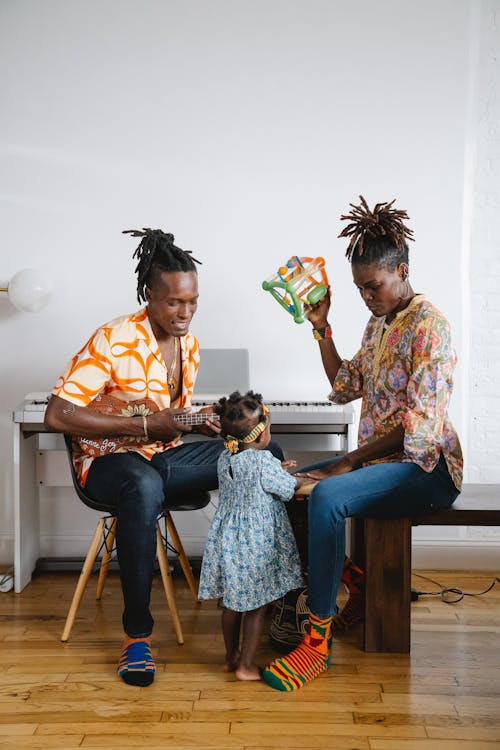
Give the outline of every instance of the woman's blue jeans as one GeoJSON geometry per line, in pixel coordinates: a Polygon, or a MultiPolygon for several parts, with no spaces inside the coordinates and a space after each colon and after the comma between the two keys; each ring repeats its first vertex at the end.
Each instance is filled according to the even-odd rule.
{"type": "MultiPolygon", "coordinates": [[[[337,612],[336,601],[345,555],[345,527],[347,518],[353,516],[377,518],[394,518],[409,517],[451,506],[459,493],[451,479],[443,456],[432,472],[428,473],[415,464],[399,462],[375,464],[323,480],[317,484],[309,498],[308,521],[309,548],[308,605],[312,612],[322,618],[333,616],[337,612]]],[[[317,468],[333,463],[329,460],[313,466],[317,468]]],[[[312,466],[299,471],[312,470],[312,466]]]]}
{"type": "MultiPolygon", "coordinates": [[[[85,491],[96,500],[113,506],[117,518],[116,541],[124,603],[124,608],[122,620],[125,633],[132,637],[146,637],[151,634],[154,622],[150,610],[150,595],[156,555],[156,522],[164,504],[168,505],[168,498],[172,498],[173,503],[180,503],[184,498],[218,488],[217,460],[225,445],[221,439],[195,441],[157,454],[149,461],[134,452],[111,454],[95,459],[90,468],[85,487],[85,491]]],[[[270,443],[268,448],[280,461],[284,460],[281,448],[275,443],[270,443]]]]}

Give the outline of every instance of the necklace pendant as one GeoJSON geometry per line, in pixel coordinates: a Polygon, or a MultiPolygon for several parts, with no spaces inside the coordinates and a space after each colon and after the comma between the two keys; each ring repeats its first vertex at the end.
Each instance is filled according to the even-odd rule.
{"type": "Polygon", "coordinates": [[[174,392],[177,387],[177,380],[175,376],[177,361],[178,350],[179,346],[179,342],[178,338],[175,338],[174,343],[174,354],[172,362],[170,367],[167,371],[167,375],[166,379],[168,388],[174,392]]]}

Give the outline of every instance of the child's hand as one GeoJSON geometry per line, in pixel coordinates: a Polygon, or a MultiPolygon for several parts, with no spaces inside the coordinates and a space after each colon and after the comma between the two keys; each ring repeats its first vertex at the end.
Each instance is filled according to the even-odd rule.
{"type": "Polygon", "coordinates": [[[281,465],[284,470],[289,472],[297,466],[297,462],[294,460],[288,460],[281,462],[281,465]]]}

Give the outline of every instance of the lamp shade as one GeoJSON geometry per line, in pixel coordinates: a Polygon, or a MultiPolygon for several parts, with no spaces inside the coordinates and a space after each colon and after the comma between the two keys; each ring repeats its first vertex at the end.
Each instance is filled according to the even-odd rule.
{"type": "Polygon", "coordinates": [[[8,296],[13,305],[19,310],[27,312],[37,312],[43,308],[49,300],[51,295],[51,288],[49,283],[44,274],[40,271],[36,269],[24,269],[15,274],[10,281],[8,285],[8,296]]]}

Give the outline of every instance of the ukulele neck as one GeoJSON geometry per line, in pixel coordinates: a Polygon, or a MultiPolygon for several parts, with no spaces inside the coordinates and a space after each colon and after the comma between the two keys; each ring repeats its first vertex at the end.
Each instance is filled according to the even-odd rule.
{"type": "Polygon", "coordinates": [[[216,414],[208,413],[183,413],[174,415],[174,420],[179,423],[185,425],[199,425],[211,420],[218,419],[218,417],[216,414]]]}

